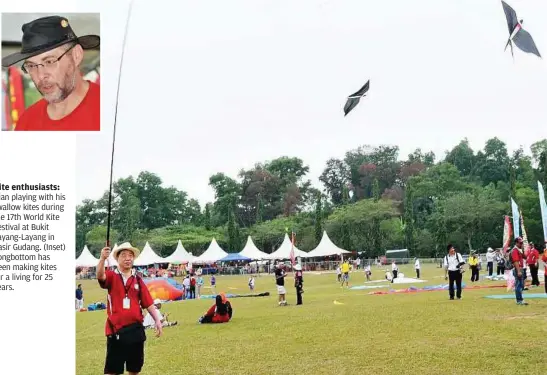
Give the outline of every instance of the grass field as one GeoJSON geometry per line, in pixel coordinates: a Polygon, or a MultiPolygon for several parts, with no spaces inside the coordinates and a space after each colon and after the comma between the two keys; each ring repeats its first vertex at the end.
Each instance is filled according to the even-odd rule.
{"type": "MultiPolygon", "coordinates": [[[[291,275],[286,279],[289,306],[279,308],[273,276],[263,275],[256,279],[256,292],[270,291],[271,297],[231,299],[235,314],[231,323],[216,325],[198,325],[197,321],[213,300],[193,300],[163,304],[162,311],[170,313],[170,320],[178,320],[179,326],[165,328],[162,338],[156,338],[148,331],[143,374],[157,375],[186,374],[291,374],[295,373],[336,375],[373,374],[545,374],[547,323],[547,299],[528,300],[530,306],[517,306],[514,300],[485,300],[484,295],[506,293],[505,288],[464,290],[462,300],[449,301],[447,291],[386,295],[367,295],[372,291],[385,289],[355,291],[340,288],[335,274],[304,273],[304,306],[295,306],[296,298],[291,275]]],[[[106,311],[77,313],[77,375],[102,374],[105,352],[104,328],[106,311]]],[[[247,276],[218,276],[216,290],[228,293],[248,293],[247,276]]],[[[428,283],[394,285],[398,289],[414,285],[419,287],[444,283],[442,270],[431,265],[423,265],[422,276],[428,283]]],[[[96,281],[83,281],[85,304],[105,300],[106,293],[99,288],[96,281]]],[[[351,274],[351,285],[363,284],[365,280],[363,271],[351,274]]],[[[410,265],[400,268],[410,278],[414,275],[410,265]]],[[[373,267],[373,279],[383,278],[383,272],[373,267]]],[[[480,281],[481,285],[500,285],[504,282],[480,281]]],[[[463,281],[469,286],[470,272],[465,272],[463,281]]],[[[543,293],[543,286],[527,293],[543,293]]]]}

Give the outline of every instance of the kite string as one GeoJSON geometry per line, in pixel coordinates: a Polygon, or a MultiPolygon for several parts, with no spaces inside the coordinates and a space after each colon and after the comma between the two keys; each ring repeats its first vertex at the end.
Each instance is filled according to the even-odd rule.
{"type": "MultiPolygon", "coordinates": [[[[113,131],[112,145],[111,160],[110,171],[109,194],[108,202],[107,221],[106,246],[110,248],[110,237],[111,221],[112,199],[113,177],[114,158],[115,152],[116,131],[117,125],[117,118],[119,98],[120,86],[122,73],[122,69],[128,31],[129,23],[133,2],[133,0],[130,0],[129,5],[128,14],[126,22],[123,41],[122,46],[122,50],[119,68],[119,73],[117,87],[115,107],[115,111],[113,131]]],[[[107,259],[107,267],[109,262],[107,259]]]]}

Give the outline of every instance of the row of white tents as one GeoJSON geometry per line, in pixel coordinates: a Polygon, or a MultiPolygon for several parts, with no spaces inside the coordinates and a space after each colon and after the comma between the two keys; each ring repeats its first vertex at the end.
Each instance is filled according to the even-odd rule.
{"type": "MultiPolygon", "coordinates": [[[[175,264],[185,263],[202,264],[208,264],[220,261],[229,255],[218,244],[215,238],[213,238],[207,250],[201,255],[197,257],[186,251],[183,246],[180,240],[175,251],[167,257],[163,258],[156,254],[147,241],[139,257],[135,261],[134,266],[146,266],[154,264],[172,263],[175,264]]],[[[256,247],[250,235],[248,236],[246,244],[243,250],[238,253],[241,259],[254,260],[283,260],[290,259],[291,251],[293,247],[287,234],[285,234],[284,240],[280,247],[274,252],[270,254],[263,252],[256,247]]],[[[333,243],[324,230],[321,241],[316,248],[309,252],[305,252],[300,250],[294,246],[294,254],[296,258],[302,258],[321,257],[346,254],[351,252],[340,248],[333,243]]],[[[76,261],[76,267],[95,267],[99,260],[92,255],[86,245],[76,261]]],[[[118,264],[111,254],[107,262],[107,266],[115,266],[118,264]]],[[[114,249],[118,246],[115,244],[114,249]]]]}

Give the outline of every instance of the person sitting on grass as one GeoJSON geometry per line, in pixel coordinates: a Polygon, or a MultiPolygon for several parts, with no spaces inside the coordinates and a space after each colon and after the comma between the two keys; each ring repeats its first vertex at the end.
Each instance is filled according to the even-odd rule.
{"type": "MultiPolygon", "coordinates": [[[[168,321],[168,315],[167,313],[163,314],[161,313],[161,309],[162,305],[160,299],[155,299],[154,302],[153,302],[156,308],[161,322],[163,327],[165,327],[174,326],[178,324],[177,321],[171,322],[168,321]]],[[[145,328],[154,328],[155,323],[153,317],[149,314],[151,313],[147,313],[147,315],[145,316],[143,324],[145,328]]]]}
{"type": "Polygon", "coordinates": [[[231,319],[233,311],[230,301],[226,297],[224,293],[222,293],[218,295],[217,294],[215,304],[208,309],[208,310],[198,321],[199,324],[214,323],[222,323],[229,322],[231,319]]]}

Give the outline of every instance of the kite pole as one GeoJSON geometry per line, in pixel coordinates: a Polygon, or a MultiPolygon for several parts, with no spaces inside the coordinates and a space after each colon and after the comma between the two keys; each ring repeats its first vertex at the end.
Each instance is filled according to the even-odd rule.
{"type": "MultiPolygon", "coordinates": [[[[120,86],[124,56],[127,36],[129,24],[133,2],[133,0],[130,0],[129,5],[128,14],[125,27],[124,36],[122,44],[122,50],[119,68],[119,73],[117,87],[115,109],[114,123],[113,130],[112,147],[111,158],[110,171],[109,194],[108,202],[107,221],[106,246],[110,248],[110,237],[111,221],[112,199],[113,177],[113,172],[115,149],[116,131],[119,96],[120,86]]],[[[107,258],[107,267],[109,266],[109,262],[107,258]]]]}

